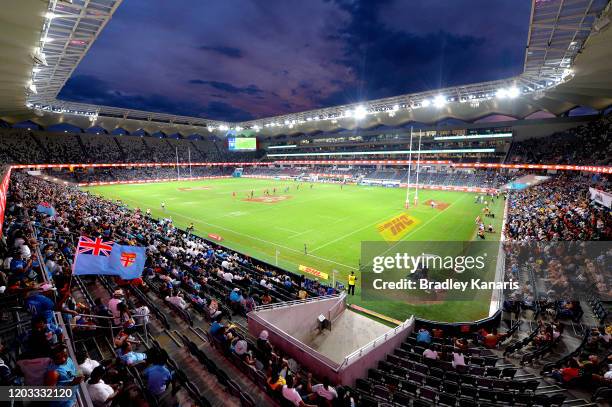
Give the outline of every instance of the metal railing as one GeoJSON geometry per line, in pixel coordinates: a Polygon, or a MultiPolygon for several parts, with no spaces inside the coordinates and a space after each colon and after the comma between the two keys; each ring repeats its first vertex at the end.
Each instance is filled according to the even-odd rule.
{"type": "Polygon", "coordinates": [[[257,306],[254,310],[255,312],[279,308],[289,307],[303,304],[311,302],[316,302],[330,299],[335,298],[340,298],[343,294],[344,296],[347,294],[343,293],[341,294],[336,294],[314,297],[307,298],[302,300],[297,300],[281,302],[257,306]]]}
{"type": "Polygon", "coordinates": [[[400,325],[396,327],[368,343],[352,353],[346,356],[344,360],[338,369],[339,370],[344,367],[349,365],[363,356],[369,353],[385,342],[405,331],[410,328],[413,328],[415,319],[414,316],[412,316],[400,325]]]}

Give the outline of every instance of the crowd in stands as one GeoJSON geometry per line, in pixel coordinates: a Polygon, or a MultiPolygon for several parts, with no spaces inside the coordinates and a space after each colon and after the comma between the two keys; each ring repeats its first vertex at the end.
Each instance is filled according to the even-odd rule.
{"type": "MultiPolygon", "coordinates": [[[[351,182],[386,181],[406,182],[408,178],[408,168],[400,167],[390,167],[377,169],[366,166],[340,167],[329,167],[316,166],[312,168],[270,167],[250,167],[244,170],[244,174],[254,176],[308,178],[316,176],[320,179],[335,179],[339,181],[346,180],[351,182]]],[[[494,188],[499,188],[505,184],[518,174],[506,174],[499,171],[476,170],[470,171],[436,171],[431,168],[420,169],[418,176],[419,185],[455,186],[494,188]]],[[[410,183],[414,184],[417,180],[416,170],[412,169],[410,176],[410,183]]]]}
{"type": "Polygon", "coordinates": [[[58,371],[41,376],[43,382],[61,385],[76,385],[83,380],[97,405],[106,405],[115,398],[135,403],[141,395],[126,369],[137,366],[148,390],[162,399],[167,394],[166,387],[174,379],[166,361],[168,356],[156,348],[145,349],[133,335],[141,320],[140,313],[126,297],[127,292],[116,290],[108,303],[102,303],[98,297],[93,306],[76,301],[70,290],[71,259],[75,253],[74,236],[82,235],[147,246],[147,261],[143,280],[130,282],[145,288],[150,283],[168,303],[169,307],[180,308],[187,312],[202,312],[212,322],[209,334],[228,355],[250,352],[246,362],[269,379],[271,393],[296,401],[296,392],[317,405],[317,398],[351,398],[339,389],[340,396],[328,382],[315,383],[309,375],[300,378],[297,368],[265,342],[265,334],[261,334],[256,346],[244,346],[245,336],[239,337],[230,322],[233,315],[244,314],[261,304],[336,293],[334,289],[297,275],[269,268],[248,258],[213,245],[177,229],[170,220],[155,221],[139,210],[134,211],[88,194],[70,186],[55,184],[16,172],[12,180],[6,221],[7,247],[2,253],[4,271],[0,275],[2,279],[3,295],[18,295],[32,313],[31,331],[26,338],[10,344],[17,347],[17,358],[29,367],[33,360],[44,365],[35,367],[44,372],[58,371]],[[113,341],[117,357],[110,360],[93,360],[82,352],[71,358],[62,345],[63,334],[52,311],[59,311],[64,323],[75,331],[84,332],[105,326],[110,318],[115,327],[121,328],[113,341]],[[36,204],[44,200],[56,209],[56,216],[52,217],[36,211],[36,204]],[[41,283],[40,273],[34,271],[43,265],[50,282],[41,283]],[[36,235],[23,219],[32,219],[38,231],[38,240],[30,236],[36,235]],[[212,297],[211,292],[221,292],[220,297],[212,297]],[[39,246],[42,258],[36,258],[39,246]]]}
{"type": "MultiPolygon", "coordinates": [[[[509,201],[508,214],[508,219],[505,232],[508,238],[517,241],[527,241],[532,240],[543,241],[610,240],[612,236],[612,220],[609,210],[590,202],[588,198],[588,188],[590,181],[583,177],[559,176],[541,184],[511,194],[509,201]]],[[[599,187],[607,190],[607,181],[599,182],[599,187]]]]}
{"type": "Polygon", "coordinates": [[[199,177],[226,176],[231,175],[232,168],[226,167],[198,167],[194,166],[190,169],[189,167],[180,167],[178,174],[175,167],[157,167],[135,168],[104,168],[64,170],[59,171],[53,170],[48,170],[44,172],[45,175],[74,183],[113,182],[143,180],[176,179],[179,177],[183,179],[199,177]]]}
{"type": "Polygon", "coordinates": [[[3,163],[70,163],[161,162],[176,162],[178,157],[178,162],[200,162],[253,161],[259,157],[257,152],[230,153],[223,141],[177,139],[133,136],[117,136],[104,134],[98,135],[90,134],[52,133],[22,129],[0,129],[0,158],[3,163]]]}
{"type": "Polygon", "coordinates": [[[535,138],[513,143],[507,162],[547,164],[594,165],[609,165],[612,161],[612,114],[597,120],[592,121],[584,125],[542,138],[535,138]]]}

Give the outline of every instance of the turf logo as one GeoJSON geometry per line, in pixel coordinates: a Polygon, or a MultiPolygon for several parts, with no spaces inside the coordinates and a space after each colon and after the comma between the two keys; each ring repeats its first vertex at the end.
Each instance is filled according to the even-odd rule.
{"type": "Polygon", "coordinates": [[[180,191],[185,192],[203,190],[209,190],[212,188],[209,186],[197,186],[195,187],[182,187],[176,188],[180,191]]]}
{"type": "Polygon", "coordinates": [[[377,230],[386,241],[395,241],[399,240],[404,236],[420,221],[406,214],[401,214],[377,225],[377,230]]]}
{"type": "Polygon", "coordinates": [[[250,202],[257,202],[261,203],[272,204],[280,202],[291,198],[291,196],[287,195],[279,195],[277,196],[263,196],[251,198],[243,199],[243,201],[250,202]]]}
{"type": "Polygon", "coordinates": [[[307,266],[301,265],[298,266],[299,271],[313,275],[321,279],[323,279],[327,280],[330,276],[328,274],[315,269],[307,266]]]}
{"type": "Polygon", "coordinates": [[[434,201],[430,199],[426,201],[423,203],[427,206],[432,207],[440,211],[443,211],[450,206],[450,204],[445,202],[439,201],[434,201]]]}

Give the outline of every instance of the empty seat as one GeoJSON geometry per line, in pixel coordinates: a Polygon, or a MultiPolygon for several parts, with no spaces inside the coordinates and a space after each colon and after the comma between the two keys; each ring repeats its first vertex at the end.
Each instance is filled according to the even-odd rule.
{"type": "Polygon", "coordinates": [[[441,405],[453,407],[456,405],[457,399],[455,395],[453,395],[442,392],[438,394],[438,403],[441,405]]]}

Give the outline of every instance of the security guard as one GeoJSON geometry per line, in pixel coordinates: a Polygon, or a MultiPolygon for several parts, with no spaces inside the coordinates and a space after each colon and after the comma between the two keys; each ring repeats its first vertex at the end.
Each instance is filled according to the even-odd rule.
{"type": "Polygon", "coordinates": [[[348,293],[352,295],[356,294],[355,293],[355,285],[357,278],[354,273],[354,271],[351,271],[351,273],[348,277],[348,293]]]}

